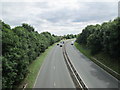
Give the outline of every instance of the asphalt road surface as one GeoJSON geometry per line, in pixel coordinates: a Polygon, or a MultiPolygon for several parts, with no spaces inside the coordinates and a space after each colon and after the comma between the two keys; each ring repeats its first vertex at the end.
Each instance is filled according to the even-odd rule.
{"type": "MultiPolygon", "coordinates": [[[[38,76],[34,85],[34,88],[75,88],[75,86],[72,80],[66,65],[62,52],[62,47],[55,45],[49,53],[44,61],[40,70],[38,76]]],[[[105,71],[101,68],[86,57],[76,49],[74,45],[72,45],[70,44],[74,42],[69,41],[71,42],[66,43],[66,50],[70,59],[72,63],[75,67],[80,76],[85,84],[88,88],[120,88],[120,84],[118,84],[118,80],[105,71]]]]}
{"type": "Polygon", "coordinates": [[[98,66],[86,57],[75,48],[75,46],[71,45],[71,42],[70,42],[66,44],[66,50],[68,54],[68,55],[76,69],[82,78],[84,82],[87,86],[89,88],[116,88],[120,87],[120,83],[118,86],[118,80],[117,80],[112,76],[98,66]]]}
{"type": "Polygon", "coordinates": [[[34,86],[34,88],[75,88],[74,84],[70,76],[69,72],[65,63],[65,62],[62,52],[62,47],[55,45],[49,53],[44,61],[40,70],[34,86]]]}

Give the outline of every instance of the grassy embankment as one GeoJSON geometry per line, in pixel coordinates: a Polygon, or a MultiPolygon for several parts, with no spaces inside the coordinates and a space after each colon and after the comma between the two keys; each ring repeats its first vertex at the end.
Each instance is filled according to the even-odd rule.
{"type": "Polygon", "coordinates": [[[26,88],[33,88],[33,86],[34,84],[39,71],[42,64],[49,51],[53,48],[55,44],[49,47],[49,48],[45,50],[45,52],[41,54],[38,58],[31,63],[28,68],[30,72],[25,79],[21,84],[19,87],[20,88],[24,87],[22,86],[26,84],[27,84],[26,88]]]}
{"type": "Polygon", "coordinates": [[[107,70],[106,67],[105,67],[101,65],[96,61],[98,61],[108,67],[112,70],[118,73],[119,74],[120,74],[120,67],[118,61],[119,60],[116,60],[112,58],[111,58],[107,55],[106,54],[101,52],[95,55],[91,55],[90,50],[85,46],[79,44],[75,42],[75,44],[74,44],[77,49],[91,60],[97,64],[108,72],[110,73],[117,78],[120,79],[120,77],[117,76],[119,75],[114,75],[111,71],[107,70]]]}

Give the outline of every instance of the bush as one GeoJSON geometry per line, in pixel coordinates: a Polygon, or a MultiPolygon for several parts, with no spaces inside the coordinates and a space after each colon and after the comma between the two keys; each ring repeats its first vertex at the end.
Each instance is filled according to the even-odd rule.
{"type": "Polygon", "coordinates": [[[18,26],[12,29],[11,28],[9,25],[4,23],[5,22],[0,21],[1,24],[2,22],[2,29],[1,27],[2,35],[2,48],[3,46],[2,52],[2,56],[1,54],[2,60],[2,64],[3,62],[2,69],[2,74],[3,72],[2,79],[2,87],[5,88],[13,88],[17,85],[25,78],[29,71],[28,72],[28,67],[30,63],[34,60],[43,52],[51,45],[56,42],[60,40],[60,37],[53,35],[52,35],[48,32],[44,32],[39,34],[37,31],[34,31],[34,28],[31,26],[27,24],[22,24],[22,26],[18,26]]]}
{"type": "Polygon", "coordinates": [[[115,20],[103,23],[102,25],[90,25],[88,26],[84,29],[83,29],[82,33],[79,34],[76,41],[77,42],[80,44],[86,45],[87,46],[91,49],[91,53],[93,54],[100,53],[98,52],[102,51],[106,53],[111,57],[118,58],[120,58],[119,54],[120,52],[120,47],[119,49],[120,43],[120,38],[119,40],[120,32],[119,28],[120,26],[120,18],[116,18],[115,20]]]}

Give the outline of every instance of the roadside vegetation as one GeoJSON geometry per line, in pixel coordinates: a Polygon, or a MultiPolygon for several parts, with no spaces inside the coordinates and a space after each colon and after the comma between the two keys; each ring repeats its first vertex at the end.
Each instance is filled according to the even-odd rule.
{"type": "Polygon", "coordinates": [[[119,31],[120,25],[120,18],[117,18],[112,21],[102,23],[104,24],[98,25],[100,24],[94,25],[90,25],[88,26],[84,29],[83,29],[82,33],[79,34],[76,40],[75,46],[84,54],[89,58],[90,58],[92,61],[94,57],[96,59],[110,68],[120,74],[120,54],[119,56],[120,52],[120,29],[119,31]]]}
{"type": "MultiPolygon", "coordinates": [[[[56,42],[60,41],[61,37],[54,35],[52,35],[48,32],[44,32],[39,34],[33,27],[25,23],[20,26],[14,27],[16,28],[12,28],[7,24],[6,24],[2,21],[0,21],[0,31],[2,39],[2,53],[0,53],[0,55],[2,62],[2,88],[13,88],[19,85],[26,77],[30,72],[31,69],[29,68],[33,68],[34,70],[34,65],[33,67],[29,66],[33,63],[37,62],[37,58],[38,59],[43,57],[40,57],[45,50],[50,46],[54,44],[56,42]]],[[[36,67],[42,63],[38,63],[40,64],[36,64],[35,68],[36,67]]],[[[35,73],[37,73],[36,71],[35,73]]]]}
{"type": "Polygon", "coordinates": [[[38,57],[37,58],[37,59],[32,62],[28,67],[29,72],[27,76],[21,83],[19,86],[19,88],[21,88],[25,85],[27,85],[26,88],[33,88],[34,84],[35,84],[35,80],[36,80],[38,74],[43,62],[48,53],[52,48],[55,44],[51,45],[53,46],[48,47],[48,49],[46,49],[44,53],[43,53],[38,57]]]}
{"type": "Polygon", "coordinates": [[[47,48],[51,46],[55,43],[58,42],[62,39],[70,39],[75,38],[77,37],[75,45],[79,50],[92,60],[93,57],[100,61],[101,62],[115,71],[120,74],[120,55],[119,57],[120,50],[119,45],[120,47],[120,38],[119,40],[120,33],[120,29],[119,31],[120,25],[120,18],[116,18],[116,19],[112,21],[106,22],[100,25],[99,24],[95,25],[90,25],[85,28],[79,35],[68,34],[68,35],[61,36],[51,35],[51,33],[47,32],[38,33],[32,26],[24,23],[20,26],[15,26],[17,27],[12,28],[7,24],[0,20],[0,41],[3,43],[0,43],[2,47],[2,52],[0,52],[0,57],[2,61],[2,69],[0,69],[2,73],[2,88],[8,88],[10,89],[18,87],[20,85],[21,88],[24,84],[28,83],[27,88],[31,88],[33,85],[36,77],[43,61],[49,50],[51,50],[47,48]]]}
{"type": "Polygon", "coordinates": [[[61,38],[64,39],[72,39],[77,37],[77,35],[69,34],[65,35],[61,38]]]}

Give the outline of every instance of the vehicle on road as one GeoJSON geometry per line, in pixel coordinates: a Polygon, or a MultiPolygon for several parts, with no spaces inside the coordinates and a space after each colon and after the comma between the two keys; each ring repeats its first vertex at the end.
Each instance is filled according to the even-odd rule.
{"type": "Polygon", "coordinates": [[[59,45],[59,44],[60,43],[56,44],[59,45]]]}
{"type": "Polygon", "coordinates": [[[64,41],[59,42],[62,44],[64,44],[64,41]]]}
{"type": "Polygon", "coordinates": [[[62,45],[59,46],[62,47],[62,45]]]}
{"type": "Polygon", "coordinates": [[[72,40],[71,45],[74,45],[74,42],[72,40]]]}

